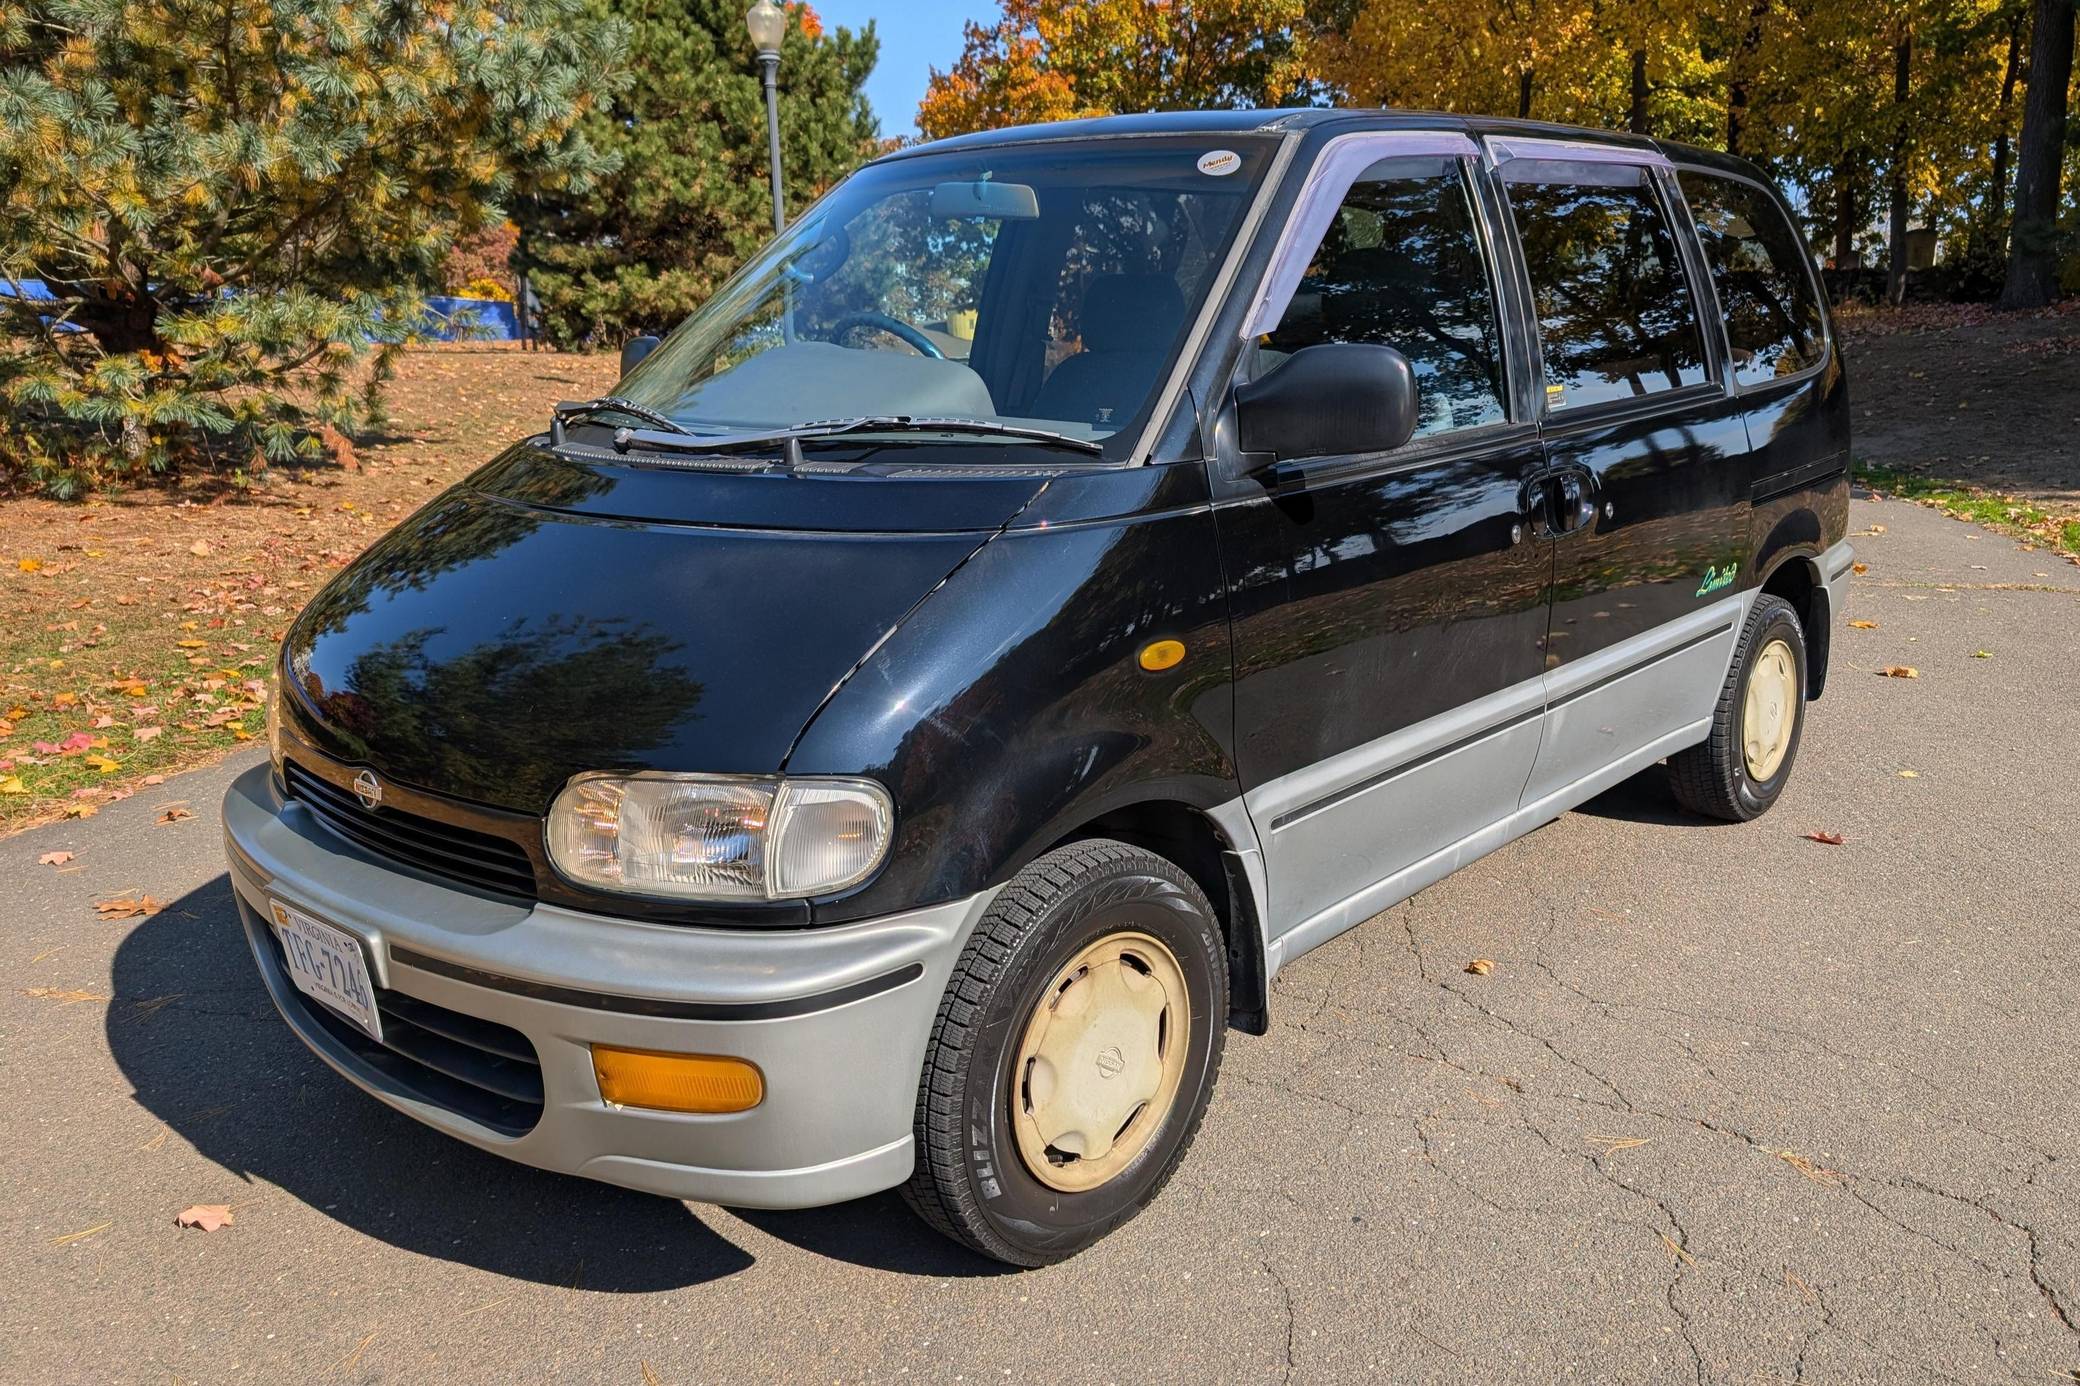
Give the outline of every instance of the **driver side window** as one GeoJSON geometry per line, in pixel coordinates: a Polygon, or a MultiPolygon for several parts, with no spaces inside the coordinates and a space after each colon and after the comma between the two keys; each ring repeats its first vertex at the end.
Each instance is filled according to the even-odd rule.
{"type": "Polygon", "coordinates": [[[1403,354],[1413,367],[1418,393],[1417,437],[1506,421],[1503,341],[1492,282],[1478,232],[1478,212],[1460,159],[1405,156],[1379,160],[1354,181],[1318,246],[1279,324],[1253,346],[1250,375],[1260,377],[1301,347],[1324,343],[1370,343],[1390,346],[1403,354]]]}

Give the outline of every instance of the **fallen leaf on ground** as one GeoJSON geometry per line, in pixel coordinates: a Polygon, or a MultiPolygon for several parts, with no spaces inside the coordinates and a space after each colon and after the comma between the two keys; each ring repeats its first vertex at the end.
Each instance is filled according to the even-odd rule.
{"type": "Polygon", "coordinates": [[[152,916],[164,909],[166,903],[147,895],[129,896],[94,901],[95,908],[103,919],[119,920],[142,916],[152,916]]]}
{"type": "Polygon", "coordinates": [[[1468,962],[1465,966],[1464,971],[1470,974],[1481,976],[1489,975],[1494,971],[1496,964],[1491,958],[1477,957],[1468,962]]]}
{"type": "Polygon", "coordinates": [[[18,775],[10,775],[0,779],[0,794],[17,795],[24,795],[29,793],[18,775]]]}
{"type": "Polygon", "coordinates": [[[212,1232],[233,1224],[235,1217],[229,1205],[194,1205],[179,1213],[175,1220],[178,1226],[189,1228],[199,1228],[206,1232],[212,1232]]]}
{"type": "Polygon", "coordinates": [[[1893,665],[1884,667],[1877,671],[1880,676],[1903,679],[1919,679],[1919,672],[1917,668],[1910,666],[1893,665]]]}
{"type": "Polygon", "coordinates": [[[160,810],[155,820],[155,824],[169,824],[195,816],[189,809],[179,804],[174,804],[166,806],[160,810]]]}
{"type": "Polygon", "coordinates": [[[1842,1182],[1840,1173],[1817,1164],[1808,1158],[1792,1150],[1786,1149],[1767,1152],[1788,1164],[1806,1178],[1816,1183],[1834,1185],[1842,1182]]]}
{"type": "Polygon", "coordinates": [[[59,866],[74,859],[74,853],[67,851],[52,851],[40,855],[37,859],[38,865],[59,866]]]}
{"type": "Polygon", "coordinates": [[[1857,629],[1876,629],[1879,625],[1877,621],[1862,619],[1853,619],[1847,622],[1849,627],[1857,629]]]}
{"type": "Polygon", "coordinates": [[[1974,651],[1972,657],[1976,659],[1989,659],[1993,657],[1992,651],[1981,649],[1974,651]]]}
{"type": "Polygon", "coordinates": [[[57,1001],[64,1006],[83,1002],[109,1000],[109,996],[79,988],[40,987],[25,990],[22,994],[31,998],[57,1001]]]}
{"type": "Polygon", "coordinates": [[[34,558],[21,558],[17,564],[19,571],[26,573],[35,573],[43,567],[42,560],[34,558]]]}
{"type": "Polygon", "coordinates": [[[1852,565],[1852,571],[1859,575],[1868,572],[1868,563],[1857,562],[1852,565]]]}
{"type": "Polygon", "coordinates": [[[1898,771],[1898,777],[1911,779],[1920,777],[1919,772],[1911,769],[1898,771]]]}
{"type": "Polygon", "coordinates": [[[208,556],[212,551],[211,547],[206,540],[198,540],[189,546],[189,553],[199,557],[208,556]]]}
{"type": "Polygon", "coordinates": [[[162,735],[164,730],[163,726],[148,726],[136,728],[133,733],[133,739],[139,743],[145,743],[155,739],[162,735]]]}
{"type": "Polygon", "coordinates": [[[81,819],[89,818],[99,811],[99,806],[86,803],[74,803],[67,806],[63,815],[68,818],[81,819]]]}
{"type": "Polygon", "coordinates": [[[1808,840],[1828,845],[1844,845],[1845,839],[1841,833],[1822,830],[1808,831],[1803,836],[1808,840]]]}

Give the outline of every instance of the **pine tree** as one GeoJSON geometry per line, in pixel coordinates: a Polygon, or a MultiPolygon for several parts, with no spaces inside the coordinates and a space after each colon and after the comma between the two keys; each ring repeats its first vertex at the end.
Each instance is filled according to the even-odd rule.
{"type": "MultiPolygon", "coordinates": [[[[590,114],[581,126],[589,141],[618,155],[619,170],[583,193],[546,194],[515,206],[523,234],[518,258],[541,302],[543,333],[556,344],[614,346],[631,334],[665,330],[704,301],[734,268],[772,234],[763,89],[740,0],[592,0],[597,14],[626,21],[634,81],[614,102],[590,114]]],[[[791,216],[876,149],[878,127],[861,89],[879,50],[874,32],[826,31],[810,7],[792,3],[779,73],[779,101],[786,203],[791,216]]]]}
{"type": "Polygon", "coordinates": [[[323,441],[372,417],[394,351],[422,322],[420,300],[457,236],[501,220],[500,201],[541,186],[579,186],[606,166],[578,122],[615,79],[620,29],[582,14],[574,0],[9,0],[0,4],[0,334],[0,467],[60,494],[202,458],[254,465],[322,452],[323,441]],[[42,281],[50,300],[30,299],[29,280],[42,281]]]}

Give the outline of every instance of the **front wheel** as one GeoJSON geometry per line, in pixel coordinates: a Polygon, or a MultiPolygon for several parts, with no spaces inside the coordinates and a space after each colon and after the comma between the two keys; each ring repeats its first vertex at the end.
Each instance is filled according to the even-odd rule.
{"type": "Polygon", "coordinates": [[[916,1116],[917,1168],[903,1193],[914,1210],[935,1229],[989,1257],[1028,1268],[1066,1259],[1130,1219],[1157,1196],[1188,1149],[1210,1097],[1223,1047],[1227,1010],[1226,952],[1221,930],[1204,895],[1182,870],[1158,856],[1120,842],[1098,839],[1071,844],[1039,858],[1014,877],[980,920],[949,980],[926,1057],[916,1116]]]}
{"type": "Polygon", "coordinates": [[[1669,758],[1669,770],[1676,799],[1694,812],[1730,821],[1747,821],[1759,816],[1776,801],[1788,780],[1802,729],[1806,682],[1806,644],[1796,611],[1778,596],[1759,595],[1749,615],[1716,706],[1708,739],[1669,758]]]}

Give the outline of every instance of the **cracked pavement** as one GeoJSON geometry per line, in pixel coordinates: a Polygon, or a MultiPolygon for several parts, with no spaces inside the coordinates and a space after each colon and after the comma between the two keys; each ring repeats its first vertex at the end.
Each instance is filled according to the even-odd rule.
{"type": "Polygon", "coordinates": [[[1654,775],[1634,780],[1294,963],[1277,979],[1269,1037],[1233,1036],[1210,1114],[1186,1164],[1154,1208],[1089,1254],[1044,1272],[1004,1273],[935,1239],[890,1195],[826,1211],[780,1214],[693,1207],[521,1169],[447,1140],[355,1093],[304,1052],[274,1015],[243,954],[218,856],[215,804],[235,765],[181,777],[80,821],[0,841],[1,1076],[11,1099],[0,1127],[0,1377],[10,1380],[693,1381],[776,1378],[1545,1381],[1570,1375],[1610,1382],[2080,1382],[2080,1095],[2076,1095],[2075,831],[2080,821],[2080,568],[1905,503],[1856,502],[1859,558],[1847,614],[1876,629],[1837,628],[1829,690],[1810,711],[1793,783],[1774,812],[1746,826],[1686,819],[1654,775]],[[90,905],[129,886],[170,902],[151,919],[103,922],[90,905]],[[174,1228],[173,1214],[192,1203],[234,1204],[237,1224],[214,1235],[174,1228]],[[195,818],[155,827],[156,808],[179,799],[195,818]],[[1888,663],[1918,666],[1917,681],[1875,677],[1888,663]]]}

